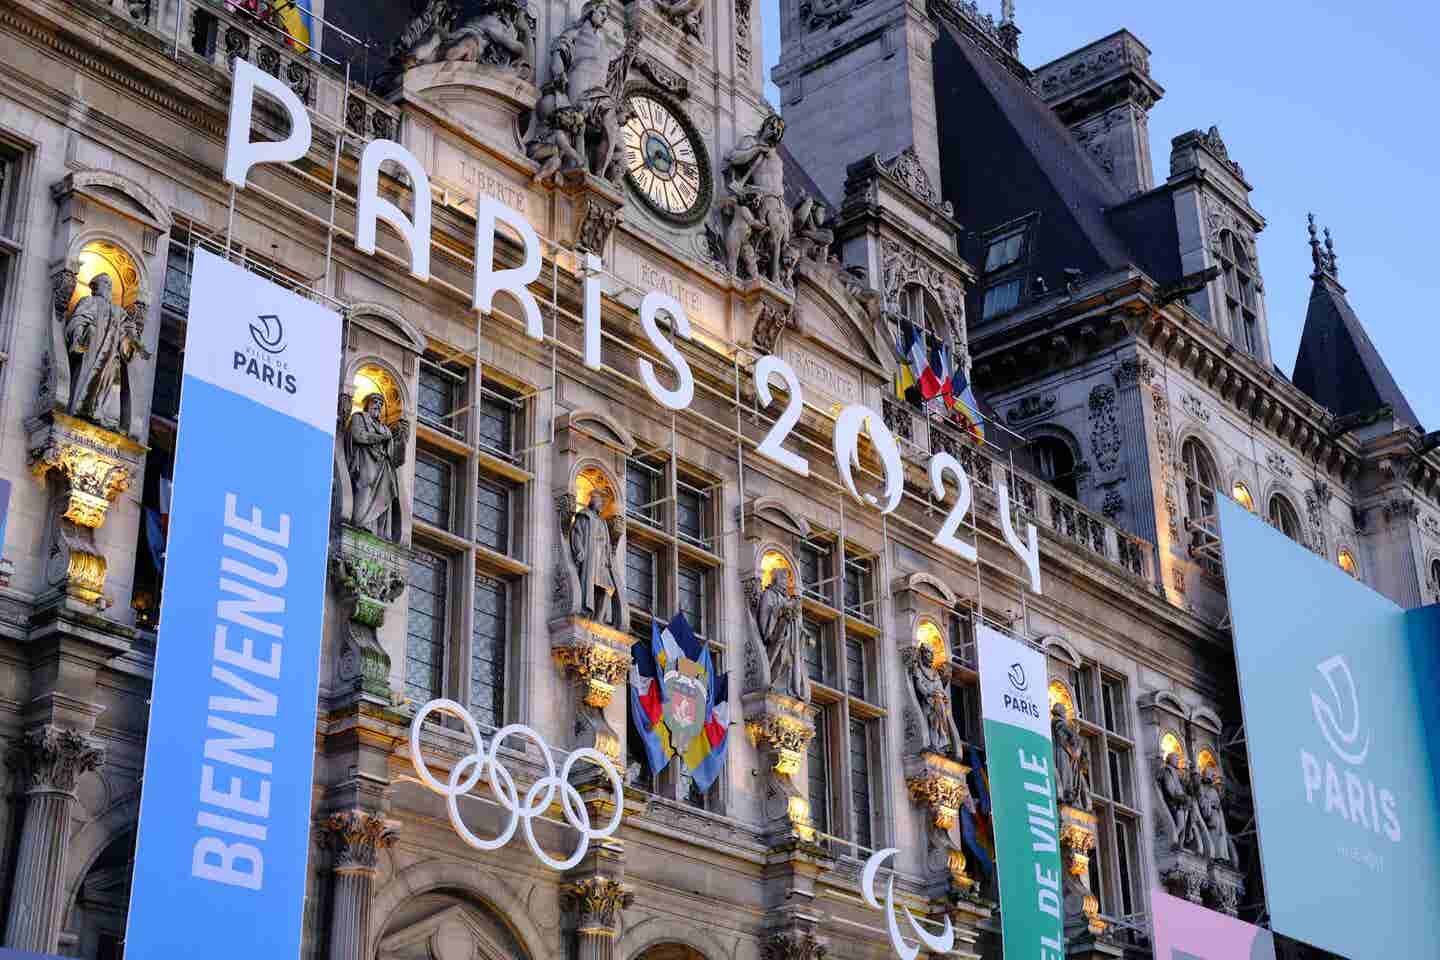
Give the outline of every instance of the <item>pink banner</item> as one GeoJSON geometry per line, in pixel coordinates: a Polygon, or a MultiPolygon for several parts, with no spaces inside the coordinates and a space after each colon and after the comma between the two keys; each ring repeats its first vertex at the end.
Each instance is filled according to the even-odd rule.
{"type": "Polygon", "coordinates": [[[1155,960],[1276,960],[1272,936],[1269,931],[1170,895],[1158,890],[1152,891],[1152,910],[1155,960]]]}

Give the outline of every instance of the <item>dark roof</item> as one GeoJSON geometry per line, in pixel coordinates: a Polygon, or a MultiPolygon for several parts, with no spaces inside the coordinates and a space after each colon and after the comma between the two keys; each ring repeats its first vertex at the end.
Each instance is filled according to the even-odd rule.
{"type": "Polygon", "coordinates": [[[1345,296],[1344,288],[1326,275],[1317,275],[1314,281],[1293,378],[1294,385],[1338,416],[1373,413],[1383,406],[1390,406],[1396,419],[1420,428],[1418,419],[1345,296]]]}
{"type": "Polygon", "coordinates": [[[941,20],[940,35],[933,52],[943,192],[954,205],[956,219],[979,232],[1037,212],[1041,220],[1029,264],[1032,275],[1041,274],[1055,287],[1067,267],[1091,275],[1138,262],[1107,217],[1106,210],[1123,204],[1127,199],[1055,114],[1021,79],[982,51],[947,22],[941,20]]]}
{"type": "Polygon", "coordinates": [[[1184,275],[1180,257],[1180,243],[1173,196],[1168,188],[1163,187],[1140,195],[1120,206],[1107,211],[1109,222],[1119,235],[1125,239],[1134,255],[1136,265],[1161,287],[1179,283],[1184,275]]]}
{"type": "Polygon", "coordinates": [[[809,174],[800,164],[782,141],[779,147],[779,154],[782,160],[786,200],[791,207],[798,203],[803,192],[822,201],[831,215],[838,211],[838,206],[832,203],[809,174]]]}

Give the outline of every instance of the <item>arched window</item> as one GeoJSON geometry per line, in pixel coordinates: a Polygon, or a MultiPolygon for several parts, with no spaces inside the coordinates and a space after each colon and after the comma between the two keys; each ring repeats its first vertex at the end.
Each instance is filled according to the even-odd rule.
{"type": "Polygon", "coordinates": [[[1358,579],[1359,577],[1358,566],[1354,556],[1348,548],[1340,548],[1337,558],[1338,565],[1348,574],[1352,577],[1358,579]]]}
{"type": "Polygon", "coordinates": [[[1252,513],[1256,510],[1254,500],[1245,482],[1236,480],[1232,487],[1232,491],[1231,495],[1234,500],[1246,509],[1252,513]]]}
{"type": "Polygon", "coordinates": [[[1303,543],[1301,526],[1298,512],[1288,499],[1282,495],[1277,494],[1272,497],[1269,507],[1269,519],[1271,524],[1289,538],[1298,543],[1303,543]]]}
{"type": "Polygon", "coordinates": [[[1059,438],[1051,436],[1041,436],[1033,442],[1032,446],[1036,469],[1040,477],[1061,492],[1073,499],[1077,499],[1077,486],[1075,474],[1075,457],[1068,444],[1059,438]]]}
{"type": "Polygon", "coordinates": [[[1234,232],[1228,230],[1221,233],[1221,266],[1225,284],[1226,306],[1231,338],[1251,355],[1258,357],[1260,353],[1258,322],[1258,299],[1259,281],[1254,263],[1248,252],[1245,241],[1234,232]]]}
{"type": "Polygon", "coordinates": [[[918,283],[910,283],[900,291],[900,307],[901,315],[912,323],[919,332],[941,338],[944,329],[943,315],[938,303],[933,295],[918,283]]]}
{"type": "Polygon", "coordinates": [[[1216,513],[1215,491],[1217,484],[1217,471],[1212,457],[1200,442],[1193,437],[1186,440],[1182,446],[1182,462],[1185,475],[1185,488],[1188,512],[1193,521],[1216,513]]]}

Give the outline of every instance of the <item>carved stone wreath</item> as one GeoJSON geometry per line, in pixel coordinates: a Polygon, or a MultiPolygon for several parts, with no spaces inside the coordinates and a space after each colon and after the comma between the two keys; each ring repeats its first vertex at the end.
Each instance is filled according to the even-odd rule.
{"type": "Polygon", "coordinates": [[[678,215],[662,208],[651,201],[644,190],[637,184],[627,168],[624,178],[632,194],[647,211],[666,222],[681,226],[689,226],[704,220],[710,212],[714,193],[714,180],[710,159],[702,134],[676,99],[658,86],[638,85],[627,88],[627,97],[638,94],[658,101],[672,114],[693,146],[697,160],[699,179],[699,195],[689,212],[678,215]]]}

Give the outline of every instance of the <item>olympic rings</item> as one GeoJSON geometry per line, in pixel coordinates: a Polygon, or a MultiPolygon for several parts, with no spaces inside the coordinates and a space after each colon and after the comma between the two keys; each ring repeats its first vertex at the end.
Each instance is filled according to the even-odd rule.
{"type": "Polygon", "coordinates": [[[570,752],[557,773],[553,752],[538,732],[523,724],[510,724],[497,731],[487,748],[476,720],[461,704],[449,699],[435,699],[422,706],[413,718],[410,734],[411,759],[421,783],[430,790],[445,797],[448,814],[456,832],[467,845],[479,850],[497,850],[508,844],[523,821],[525,838],[535,856],[549,868],[562,872],[575,866],[585,857],[590,841],[608,838],[618,830],[623,813],[623,782],[610,759],[594,748],[583,748],[570,752]],[[443,783],[430,772],[421,754],[420,739],[423,722],[432,713],[441,713],[461,721],[475,746],[474,752],[458,760],[443,783]],[[603,769],[614,791],[614,814],[604,829],[593,829],[590,815],[578,790],[568,780],[576,762],[584,760],[603,769]],[[485,839],[474,834],[464,822],[458,807],[459,798],[470,793],[483,777],[487,779],[496,803],[511,813],[509,823],[495,838],[485,839]],[[581,835],[578,847],[570,857],[559,861],[545,852],[535,838],[533,822],[551,807],[558,789],[566,822],[581,835]],[[521,803],[514,778],[500,758],[500,745],[513,735],[535,744],[544,760],[546,774],[532,782],[521,803]]]}

